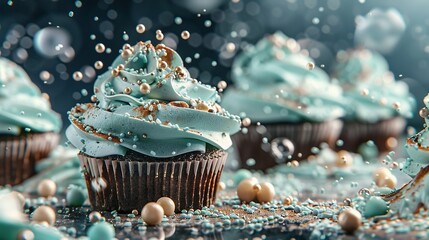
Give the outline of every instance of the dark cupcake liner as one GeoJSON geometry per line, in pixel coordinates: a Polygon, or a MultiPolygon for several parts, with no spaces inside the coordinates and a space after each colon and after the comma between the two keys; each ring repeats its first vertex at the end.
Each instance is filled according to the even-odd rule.
{"type": "Polygon", "coordinates": [[[27,134],[18,136],[8,135],[0,135],[0,185],[15,185],[20,183],[29,178],[35,174],[35,164],[40,160],[48,156],[58,143],[59,139],[59,135],[55,133],[34,133],[32,134],[27,134]]]}
{"type": "Polygon", "coordinates": [[[156,158],[139,154],[133,154],[124,156],[111,156],[100,158],[91,157],[82,153],[78,154],[83,169],[88,191],[90,203],[95,210],[116,210],[120,212],[130,212],[136,208],[139,212],[147,202],[155,202],[161,197],[170,197],[175,203],[177,212],[184,209],[198,209],[212,204],[215,200],[217,188],[227,155],[226,151],[218,150],[211,150],[206,153],[188,153],[169,158],[156,158]],[[100,181],[105,187],[98,188],[100,181]]]}
{"type": "Polygon", "coordinates": [[[265,170],[285,162],[292,160],[302,160],[313,154],[311,152],[312,147],[319,147],[321,143],[326,143],[333,147],[340,133],[343,123],[339,120],[331,120],[331,121],[320,123],[296,123],[270,124],[258,126],[253,126],[248,127],[248,131],[245,135],[241,132],[232,136],[235,145],[235,149],[238,153],[239,162],[241,168],[260,170],[265,170]],[[287,138],[294,144],[294,152],[290,158],[282,159],[278,159],[273,156],[271,149],[271,141],[277,138],[287,138]],[[250,166],[246,163],[249,158],[255,159],[254,164],[250,166]],[[267,138],[268,142],[264,144],[263,137],[267,138]]]}
{"type": "Polygon", "coordinates": [[[393,150],[393,148],[387,144],[387,140],[392,137],[398,139],[403,132],[406,125],[406,120],[401,117],[395,117],[390,119],[379,121],[375,123],[369,123],[355,122],[345,121],[343,129],[340,136],[344,143],[344,145],[340,148],[348,151],[357,152],[361,144],[365,143],[370,140],[374,141],[378,149],[380,154],[393,150]]]}

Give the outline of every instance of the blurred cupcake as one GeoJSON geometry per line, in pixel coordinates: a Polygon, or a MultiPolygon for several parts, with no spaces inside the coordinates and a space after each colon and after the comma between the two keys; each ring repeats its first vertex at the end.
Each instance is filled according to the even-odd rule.
{"type": "Polygon", "coordinates": [[[175,203],[177,211],[191,208],[196,209],[213,204],[218,183],[227,155],[225,150],[231,146],[230,134],[237,132],[240,128],[240,118],[222,110],[217,103],[219,96],[215,88],[201,83],[191,78],[180,57],[175,51],[161,44],[155,47],[149,42],[140,42],[132,47],[126,43],[121,54],[114,62],[110,70],[99,77],[95,83],[94,90],[97,103],[79,104],[68,113],[72,124],[67,130],[66,134],[71,143],[80,150],[79,156],[84,173],[92,207],[96,209],[130,212],[135,209],[141,210],[146,203],[156,201],[161,197],[170,197],[175,203]]]}
{"type": "Polygon", "coordinates": [[[345,122],[340,138],[344,141],[344,149],[357,152],[362,144],[372,140],[378,148],[380,154],[396,147],[398,137],[403,131],[406,124],[405,118],[409,118],[413,116],[413,111],[415,107],[415,101],[409,92],[407,84],[401,81],[395,81],[393,74],[389,71],[387,61],[379,54],[366,49],[361,48],[354,50],[350,50],[346,52],[339,52],[337,55],[337,64],[334,70],[334,77],[336,77],[342,86],[347,103],[345,122]]]}
{"type": "Polygon", "coordinates": [[[59,138],[58,132],[61,130],[61,123],[60,116],[51,109],[47,96],[42,94],[38,88],[32,83],[29,77],[22,68],[10,61],[4,58],[0,58],[0,166],[0,185],[10,184],[15,185],[34,175],[36,162],[46,157],[53,148],[57,145],[59,138]]]}
{"type": "Polygon", "coordinates": [[[247,127],[240,133],[234,136],[236,147],[242,167],[253,169],[266,169],[285,161],[305,159],[312,154],[311,149],[325,142],[333,147],[341,130],[342,122],[337,119],[344,115],[344,111],[341,106],[342,96],[341,87],[331,83],[326,73],[321,69],[314,65],[314,61],[300,52],[299,45],[292,39],[279,32],[263,39],[255,46],[251,46],[238,56],[234,62],[232,72],[232,78],[235,86],[227,90],[223,98],[222,106],[229,111],[243,118],[243,124],[247,127]]]}

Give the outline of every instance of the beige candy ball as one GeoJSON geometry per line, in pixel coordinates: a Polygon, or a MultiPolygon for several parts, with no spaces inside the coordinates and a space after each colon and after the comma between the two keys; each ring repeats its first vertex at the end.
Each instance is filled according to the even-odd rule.
{"type": "Polygon", "coordinates": [[[240,200],[245,202],[249,202],[254,200],[256,197],[258,191],[261,190],[261,186],[260,186],[255,178],[251,178],[241,181],[237,187],[237,194],[240,200]]]}
{"type": "Polygon", "coordinates": [[[389,175],[385,177],[385,178],[381,180],[380,185],[380,187],[387,187],[393,189],[396,187],[397,183],[397,178],[392,174],[389,175]]]}
{"type": "Polygon", "coordinates": [[[143,208],[141,212],[141,215],[144,222],[148,225],[155,225],[160,224],[164,215],[164,211],[162,207],[158,204],[154,202],[148,202],[143,208]]]}
{"type": "Polygon", "coordinates": [[[167,197],[162,197],[158,199],[156,203],[160,205],[163,209],[165,215],[167,216],[171,216],[175,211],[175,204],[173,200],[171,198],[167,197]]]}
{"type": "Polygon", "coordinates": [[[381,187],[381,182],[388,176],[392,175],[389,169],[382,167],[380,168],[379,168],[374,171],[373,178],[377,186],[381,187]]]}
{"type": "Polygon", "coordinates": [[[256,197],[258,201],[258,202],[262,203],[271,202],[274,198],[275,194],[275,190],[273,185],[272,184],[268,182],[260,183],[261,189],[257,192],[256,197]]]}
{"type": "Polygon", "coordinates": [[[346,167],[350,167],[353,163],[353,159],[351,155],[348,151],[342,150],[337,153],[336,164],[337,167],[345,168],[346,167]]]}
{"type": "Polygon", "coordinates": [[[55,223],[56,217],[55,212],[51,207],[45,206],[40,206],[34,211],[33,215],[32,220],[38,222],[47,222],[49,225],[53,225],[55,223]]]}
{"type": "Polygon", "coordinates": [[[56,191],[56,183],[50,179],[44,179],[46,180],[42,180],[38,185],[38,194],[42,196],[43,197],[50,197],[55,195],[56,191]]]}
{"type": "Polygon", "coordinates": [[[342,229],[347,233],[352,233],[356,231],[361,225],[362,221],[362,217],[359,211],[351,208],[347,209],[340,213],[338,218],[338,222],[342,229]]]}

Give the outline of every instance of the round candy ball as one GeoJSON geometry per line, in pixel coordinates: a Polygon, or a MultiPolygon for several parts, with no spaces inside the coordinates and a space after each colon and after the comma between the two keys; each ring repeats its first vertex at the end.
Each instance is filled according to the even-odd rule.
{"type": "Polygon", "coordinates": [[[51,207],[45,206],[40,206],[34,211],[33,215],[32,220],[38,222],[47,222],[49,225],[53,225],[55,223],[56,217],[55,212],[51,207]]]}
{"type": "Polygon", "coordinates": [[[114,227],[110,224],[105,222],[99,222],[90,227],[87,233],[89,239],[92,240],[109,240],[114,238],[115,236],[115,231],[114,227]]]}
{"type": "Polygon", "coordinates": [[[162,197],[158,199],[156,203],[160,205],[163,209],[165,215],[168,216],[172,216],[170,215],[174,214],[175,208],[175,204],[173,200],[171,198],[167,197],[162,197]]]}
{"type": "Polygon", "coordinates": [[[347,233],[352,233],[356,231],[361,225],[362,221],[362,217],[359,211],[355,210],[356,209],[349,208],[340,213],[338,218],[338,222],[342,229],[347,233]]]}
{"type": "Polygon", "coordinates": [[[72,187],[74,188],[69,189],[66,196],[67,204],[69,206],[74,207],[78,207],[82,206],[86,199],[86,195],[82,190],[82,189],[76,187],[72,187]]]}
{"type": "Polygon", "coordinates": [[[141,215],[144,222],[148,225],[155,225],[160,224],[164,215],[164,211],[162,207],[158,204],[154,202],[148,202],[143,208],[141,212],[141,215]]]}
{"type": "Polygon", "coordinates": [[[275,194],[275,190],[273,185],[272,184],[268,182],[260,183],[261,189],[257,192],[256,197],[258,201],[258,202],[262,203],[271,202],[274,198],[275,194]]]}
{"type": "Polygon", "coordinates": [[[240,200],[245,202],[249,202],[254,200],[256,197],[257,193],[261,188],[262,187],[258,184],[256,179],[254,178],[250,178],[240,182],[240,183],[237,187],[237,194],[240,200]]]}
{"type": "Polygon", "coordinates": [[[38,193],[38,194],[42,196],[43,197],[50,197],[55,195],[56,191],[56,183],[50,179],[43,179],[38,185],[38,189],[37,187],[38,193]]]}

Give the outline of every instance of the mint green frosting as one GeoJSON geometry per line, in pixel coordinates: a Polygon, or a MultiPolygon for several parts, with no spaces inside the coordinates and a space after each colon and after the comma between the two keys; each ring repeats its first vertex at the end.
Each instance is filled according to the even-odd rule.
{"type": "Polygon", "coordinates": [[[395,80],[393,75],[389,70],[387,62],[380,54],[361,48],[338,53],[337,58],[337,64],[334,69],[334,77],[336,77],[343,88],[346,101],[347,111],[346,120],[368,122],[375,122],[397,116],[402,116],[408,118],[412,118],[415,105],[415,100],[409,92],[408,85],[404,82],[395,80]]]}
{"type": "Polygon", "coordinates": [[[59,114],[51,110],[50,102],[43,97],[39,89],[34,85],[29,77],[21,67],[5,58],[0,58],[0,134],[4,134],[19,135],[22,131],[39,132],[59,132],[61,128],[61,120],[59,114]]]}
{"type": "Polygon", "coordinates": [[[289,38],[280,32],[261,39],[255,46],[250,47],[244,51],[235,59],[232,70],[232,77],[235,87],[229,88],[224,95],[222,104],[230,112],[251,118],[254,122],[259,121],[264,123],[277,122],[300,122],[304,121],[319,122],[338,118],[344,115],[342,104],[343,100],[341,87],[330,82],[328,75],[321,69],[313,64],[314,60],[299,52],[299,46],[294,39],[289,38]]]}
{"type": "Polygon", "coordinates": [[[429,163],[429,127],[428,129],[429,123],[429,93],[423,100],[425,106],[420,112],[425,122],[424,128],[418,133],[408,139],[405,148],[407,152],[410,157],[406,161],[403,168],[404,172],[413,177],[419,172],[421,168],[426,167],[429,163]]]}
{"type": "Polygon", "coordinates": [[[129,149],[150,156],[163,158],[196,151],[205,152],[208,144],[220,149],[228,149],[232,144],[230,135],[240,130],[240,118],[227,112],[217,104],[220,98],[215,88],[205,85],[190,77],[189,73],[183,66],[182,59],[175,51],[161,44],[154,47],[148,42],[139,42],[138,44],[122,51],[130,55],[121,54],[113,63],[110,69],[118,72],[117,76],[110,71],[99,76],[94,85],[94,92],[98,100],[98,104],[86,104],[78,105],[70,111],[69,118],[72,124],[66,131],[66,135],[72,144],[88,155],[96,157],[112,155],[125,155],[129,149]]]}

